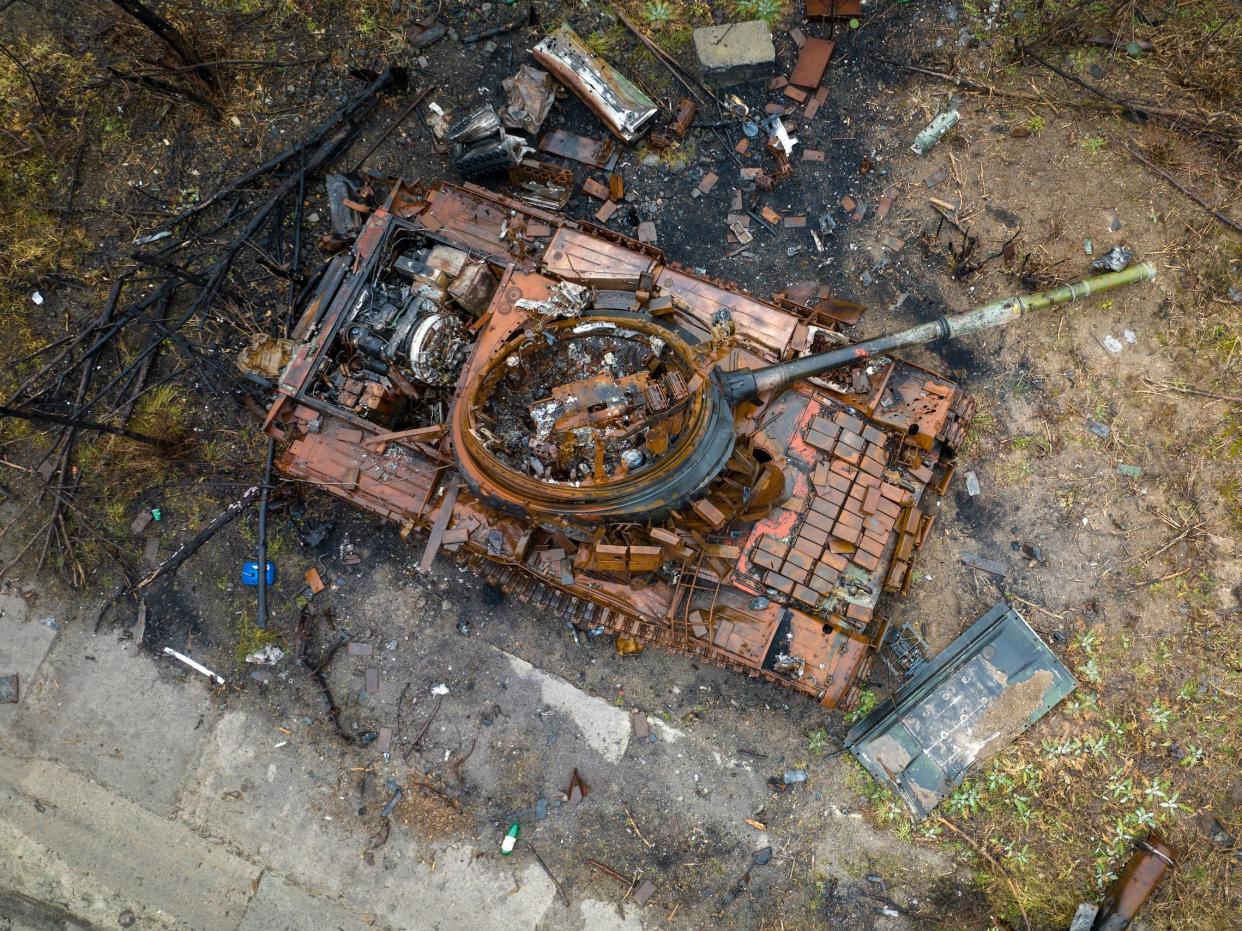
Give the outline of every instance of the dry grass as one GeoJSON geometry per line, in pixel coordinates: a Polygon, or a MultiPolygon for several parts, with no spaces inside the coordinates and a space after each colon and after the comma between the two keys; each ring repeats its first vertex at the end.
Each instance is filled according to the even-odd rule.
{"type": "Polygon", "coordinates": [[[473,823],[458,801],[448,794],[441,785],[428,776],[413,771],[406,782],[403,798],[394,812],[394,820],[403,825],[423,841],[432,842],[448,840],[463,835],[471,830],[473,823]]]}

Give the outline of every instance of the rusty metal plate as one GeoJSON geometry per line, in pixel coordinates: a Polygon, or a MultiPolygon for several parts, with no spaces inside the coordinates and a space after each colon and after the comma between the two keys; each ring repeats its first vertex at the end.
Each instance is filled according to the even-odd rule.
{"type": "Polygon", "coordinates": [[[819,87],[833,51],[835,44],[831,39],[808,38],[800,51],[795,67],[789,79],[790,84],[809,89],[814,89],[819,87]]]}

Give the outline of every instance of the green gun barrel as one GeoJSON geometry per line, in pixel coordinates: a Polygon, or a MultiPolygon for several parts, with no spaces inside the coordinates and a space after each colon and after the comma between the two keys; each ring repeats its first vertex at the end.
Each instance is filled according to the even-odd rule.
{"type": "Polygon", "coordinates": [[[756,399],[759,395],[780,389],[805,378],[817,376],[872,356],[908,346],[930,343],[942,339],[951,339],[1014,322],[1027,313],[1070,302],[1120,287],[1156,278],[1156,267],[1151,263],[1145,262],[1117,272],[1108,273],[1031,295],[1011,296],[962,313],[942,316],[934,320],[897,333],[880,336],[851,345],[756,369],[743,369],[723,374],[724,393],[732,405],[756,399]]]}

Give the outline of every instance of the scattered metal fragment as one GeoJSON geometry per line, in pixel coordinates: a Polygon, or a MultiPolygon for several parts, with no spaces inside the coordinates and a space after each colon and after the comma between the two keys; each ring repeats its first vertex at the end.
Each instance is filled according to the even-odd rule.
{"type": "Polygon", "coordinates": [[[1113,247],[1106,253],[1095,259],[1091,264],[1092,268],[1109,271],[1119,272],[1128,266],[1133,258],[1133,251],[1127,247],[1118,245],[1113,247]]]}
{"type": "Polygon", "coordinates": [[[532,48],[532,55],[585,102],[611,131],[627,143],[633,142],[659,110],[650,98],[603,59],[590,50],[568,24],[563,24],[559,29],[532,48]]]}
{"type": "Polygon", "coordinates": [[[955,109],[938,114],[924,130],[918,134],[911,147],[911,151],[918,155],[923,155],[937,144],[940,140],[960,119],[960,113],[955,109]]]}
{"type": "Polygon", "coordinates": [[[1139,466],[1127,464],[1119,464],[1116,470],[1122,475],[1131,478],[1140,478],[1143,473],[1143,469],[1139,466]]]}
{"type": "Polygon", "coordinates": [[[1008,573],[1007,569],[1001,562],[969,553],[963,553],[960,558],[961,562],[968,567],[981,570],[1000,577],[1005,577],[1008,573]]]}
{"type": "Polygon", "coordinates": [[[533,151],[522,138],[504,132],[499,115],[489,103],[445,130],[445,137],[453,144],[452,157],[455,170],[466,179],[479,179],[516,168],[527,154],[533,151]]]}
{"type": "Polygon", "coordinates": [[[1091,418],[1086,419],[1086,426],[1089,432],[1101,439],[1108,439],[1110,435],[1110,427],[1091,418]]]}
{"type": "Polygon", "coordinates": [[[0,676],[0,703],[17,703],[19,700],[19,676],[16,672],[5,676],[0,676]]]}
{"type": "Polygon", "coordinates": [[[862,15],[862,0],[808,0],[805,4],[805,14],[808,19],[851,19],[862,15]]]}
{"type": "Polygon", "coordinates": [[[389,780],[389,789],[393,794],[381,811],[381,817],[386,818],[390,817],[404,795],[403,789],[392,780],[389,780]]]}
{"type": "Polygon", "coordinates": [[[608,140],[594,140],[558,129],[544,134],[538,145],[539,150],[570,159],[604,170],[611,170],[617,161],[617,152],[612,142],[608,140]]]}
{"type": "Polygon", "coordinates": [[[1168,871],[1176,866],[1178,853],[1158,832],[1152,831],[1145,837],[1136,841],[1133,854],[1107,892],[1101,905],[1080,904],[1070,928],[1079,927],[1089,931],[1126,931],[1142,907],[1163,881],[1168,871]]]}
{"type": "Polygon", "coordinates": [[[585,193],[602,201],[606,201],[610,199],[610,192],[607,186],[595,179],[588,177],[583,181],[582,188],[585,193]]]}
{"type": "Polygon", "coordinates": [[[573,768],[570,781],[566,791],[566,795],[569,803],[572,806],[579,804],[589,793],[589,786],[582,778],[577,768],[573,768]]]}
{"type": "Polygon", "coordinates": [[[167,655],[171,656],[198,672],[210,678],[218,685],[222,685],[226,682],[223,677],[191,658],[169,647],[164,647],[162,652],[167,655]]]}
{"type": "Polygon", "coordinates": [[[640,907],[644,906],[652,897],[657,892],[657,886],[649,879],[644,879],[634,893],[633,898],[636,905],[640,907]]]}
{"type": "Polygon", "coordinates": [[[444,24],[436,22],[414,35],[409,41],[410,47],[415,51],[427,48],[442,39],[447,34],[447,28],[444,24]]]}
{"type": "Polygon", "coordinates": [[[691,98],[687,97],[679,101],[674,121],[671,126],[673,133],[679,137],[684,137],[688,131],[697,113],[697,106],[691,98]]]}
{"type": "Polygon", "coordinates": [[[509,180],[521,189],[518,196],[528,203],[543,208],[557,210],[564,208],[572,195],[574,184],[573,174],[567,169],[525,157],[522,162],[509,171],[509,180]]]}
{"type": "Polygon", "coordinates": [[[519,129],[533,137],[538,134],[540,128],[551,110],[555,97],[551,79],[547,72],[523,64],[516,74],[501,81],[509,103],[502,113],[503,124],[511,128],[519,129]]]}
{"type": "Polygon", "coordinates": [[[811,89],[819,88],[835,45],[832,40],[817,38],[807,38],[801,47],[794,69],[789,78],[790,84],[811,89]]]}
{"type": "Polygon", "coordinates": [[[649,723],[645,714],[639,711],[633,711],[631,714],[631,721],[634,737],[640,740],[645,740],[650,737],[651,731],[649,723]]]}

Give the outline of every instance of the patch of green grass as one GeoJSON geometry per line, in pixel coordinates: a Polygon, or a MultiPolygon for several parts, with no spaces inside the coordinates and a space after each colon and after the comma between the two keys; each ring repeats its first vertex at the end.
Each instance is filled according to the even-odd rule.
{"type": "Polygon", "coordinates": [[[961,456],[973,454],[990,446],[998,433],[998,426],[996,418],[992,414],[981,411],[977,411],[969,426],[966,437],[959,452],[961,456]]]}
{"type": "Polygon", "coordinates": [[[606,59],[613,59],[624,46],[628,34],[624,26],[619,23],[615,23],[604,30],[591,32],[584,39],[585,44],[598,55],[606,59]]]}
{"type": "Polygon", "coordinates": [[[1009,877],[980,862],[978,883],[1002,916],[1020,921],[1019,900],[1035,926],[1065,927],[1078,901],[1097,899],[1130,855],[1133,840],[1156,827],[1184,850],[1179,880],[1191,886],[1170,891],[1150,905],[1148,917],[1158,926],[1208,930],[1227,924],[1228,904],[1211,895],[1213,871],[1207,868],[1197,880],[1195,871],[1220,858],[1195,820],[1195,812],[1231,783],[1242,744],[1242,725],[1229,710],[1242,674],[1213,665],[1218,688],[1204,688],[1197,677],[1182,683],[1167,681],[1179,652],[1173,645],[1087,631],[1069,648],[1081,680],[1088,680],[1083,667],[1109,659],[1120,670],[1107,691],[1079,691],[1047,720],[997,756],[949,797],[941,811],[1003,862],[1009,877]],[[1163,664],[1160,672],[1123,669],[1123,661],[1133,649],[1149,649],[1151,662],[1163,664]]]}
{"type": "Polygon", "coordinates": [[[856,707],[845,713],[845,723],[852,724],[862,719],[876,707],[880,699],[878,693],[869,688],[863,688],[860,693],[856,707]]]}
{"type": "Polygon", "coordinates": [[[1091,156],[1096,156],[1106,146],[1106,140],[1100,137],[1089,137],[1081,141],[1081,147],[1091,156]]]}
{"type": "Polygon", "coordinates": [[[807,751],[813,755],[821,755],[829,749],[831,742],[827,730],[823,727],[812,730],[807,736],[807,751]]]}
{"type": "Polygon", "coordinates": [[[279,638],[273,629],[259,629],[248,613],[243,615],[237,626],[237,639],[234,651],[235,659],[239,666],[244,663],[246,656],[261,649],[266,646],[276,644],[279,638]]]}
{"type": "Polygon", "coordinates": [[[789,11],[787,0],[736,0],[735,9],[739,17],[745,20],[763,20],[773,27],[786,17],[789,11]]]}

